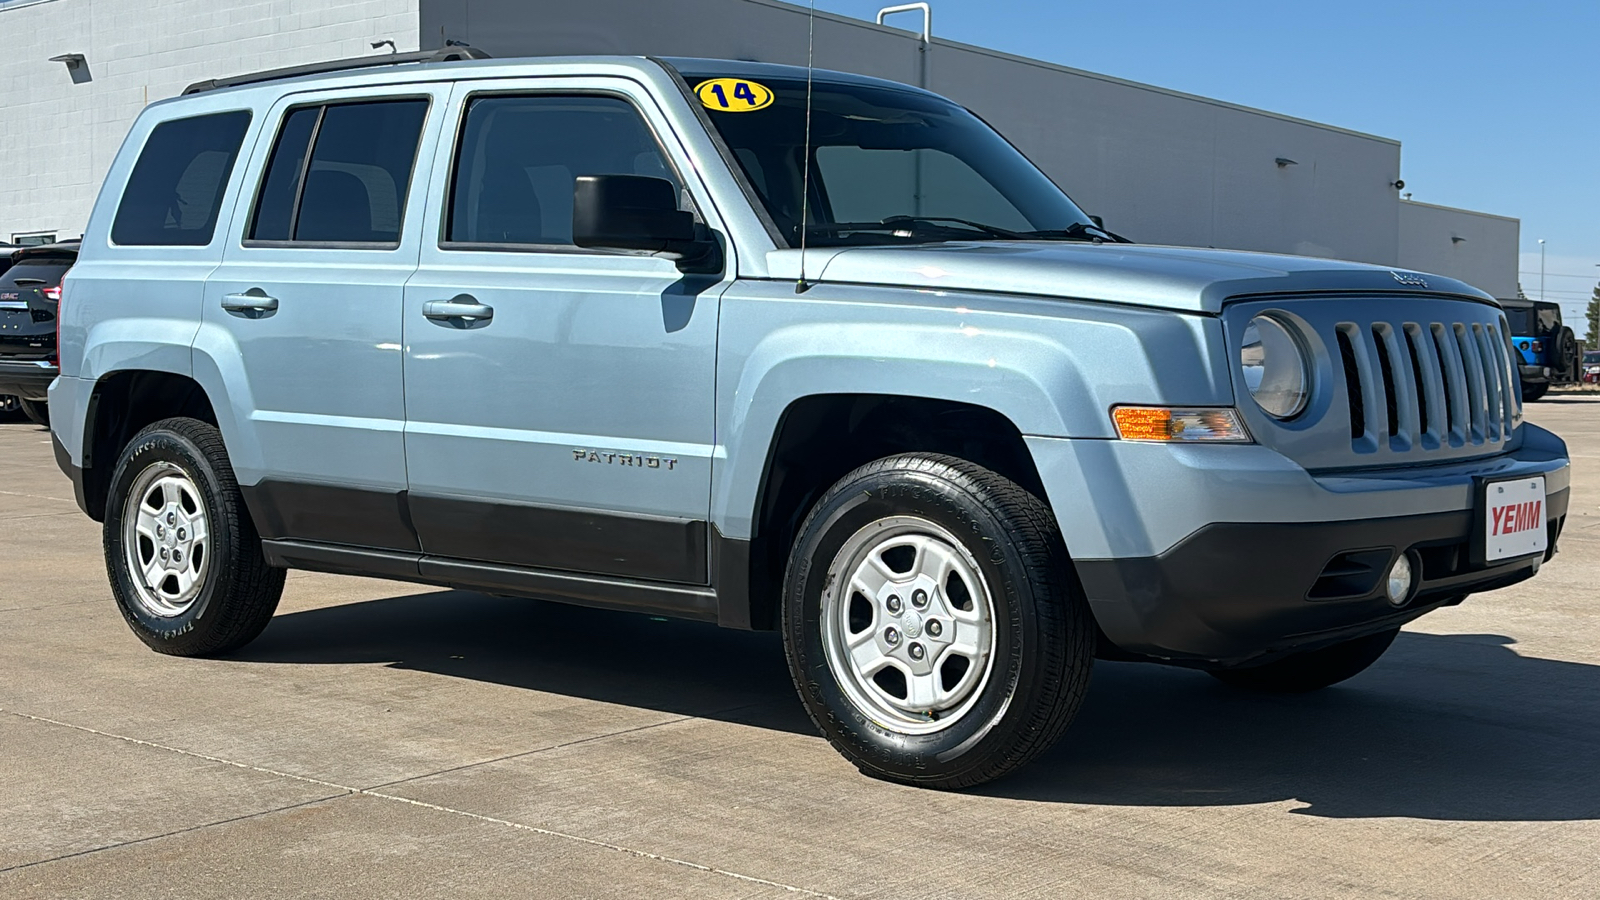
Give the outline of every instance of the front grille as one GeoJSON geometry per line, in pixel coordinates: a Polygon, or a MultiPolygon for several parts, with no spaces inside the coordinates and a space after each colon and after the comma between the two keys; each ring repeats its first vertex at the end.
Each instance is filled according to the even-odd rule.
{"type": "Polygon", "coordinates": [[[1521,417],[1520,386],[1512,366],[1504,319],[1494,322],[1338,322],[1334,328],[1346,390],[1352,448],[1362,454],[1385,448],[1394,452],[1494,446],[1508,440],[1521,417]]]}

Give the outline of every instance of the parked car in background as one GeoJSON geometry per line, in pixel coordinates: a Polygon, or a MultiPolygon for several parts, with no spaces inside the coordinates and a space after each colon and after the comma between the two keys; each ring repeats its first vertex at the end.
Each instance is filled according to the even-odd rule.
{"type": "Polygon", "coordinates": [[[1563,324],[1558,304],[1524,299],[1499,300],[1505,312],[1513,344],[1521,358],[1518,367],[1522,382],[1523,400],[1529,402],[1541,399],[1551,386],[1575,384],[1580,380],[1580,346],[1572,329],[1563,324]]]}
{"type": "Polygon", "coordinates": [[[1600,384],[1600,350],[1589,350],[1584,352],[1582,364],[1583,369],[1582,378],[1584,383],[1600,384]]]}
{"type": "Polygon", "coordinates": [[[79,245],[76,241],[18,248],[9,255],[9,267],[0,277],[0,394],[14,397],[26,416],[37,424],[48,425],[48,387],[57,375],[57,318],[64,276],[77,259],[79,245]]]}

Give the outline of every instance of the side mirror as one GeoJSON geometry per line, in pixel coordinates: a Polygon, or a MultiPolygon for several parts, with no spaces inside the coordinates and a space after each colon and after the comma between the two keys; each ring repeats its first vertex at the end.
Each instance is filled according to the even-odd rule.
{"type": "Polygon", "coordinates": [[[689,212],[678,210],[678,189],[666,179],[629,175],[592,175],[575,178],[573,222],[573,240],[577,246],[592,249],[630,250],[662,254],[674,259],[683,271],[716,271],[720,269],[717,244],[689,212]],[[713,262],[718,268],[706,269],[713,262]]]}
{"type": "Polygon", "coordinates": [[[1089,218],[1096,227],[1103,231],[1105,227],[1104,221],[1102,217],[1098,215],[1090,215],[1089,218]]]}

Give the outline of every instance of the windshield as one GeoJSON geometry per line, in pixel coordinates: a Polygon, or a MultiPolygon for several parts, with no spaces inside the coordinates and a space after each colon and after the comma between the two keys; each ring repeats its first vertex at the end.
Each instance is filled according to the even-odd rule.
{"type": "Polygon", "coordinates": [[[809,200],[803,205],[806,87],[804,78],[724,78],[726,72],[684,70],[683,75],[787,243],[798,247],[803,206],[811,246],[924,243],[934,241],[998,239],[1093,239],[1103,234],[1054,183],[997,133],[970,112],[942,98],[906,89],[816,80],[813,84],[809,200]]]}

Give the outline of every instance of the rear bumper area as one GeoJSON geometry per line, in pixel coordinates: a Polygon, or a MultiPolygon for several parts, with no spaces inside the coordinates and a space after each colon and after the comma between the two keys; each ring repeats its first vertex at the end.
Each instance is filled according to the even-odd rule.
{"type": "Polygon", "coordinates": [[[56,378],[58,371],[56,363],[42,360],[14,360],[0,359],[0,395],[14,395],[30,401],[46,401],[50,384],[56,378]]]}
{"type": "Polygon", "coordinates": [[[1202,666],[1227,665],[1276,657],[1395,627],[1474,592],[1497,589],[1528,579],[1553,552],[1566,514],[1570,490],[1562,489],[1547,495],[1549,552],[1490,564],[1473,561],[1472,539],[1476,517],[1471,510],[1360,520],[1299,523],[1218,523],[1203,527],[1158,556],[1078,561],[1078,574],[1103,632],[1113,645],[1130,654],[1202,666]],[[1394,558],[1413,549],[1421,563],[1420,581],[1408,603],[1397,609],[1383,595],[1384,578],[1394,558]]]}
{"type": "Polygon", "coordinates": [[[1525,365],[1518,365],[1519,374],[1522,382],[1531,384],[1544,383],[1550,380],[1551,371],[1550,367],[1542,365],[1525,365]]]}

